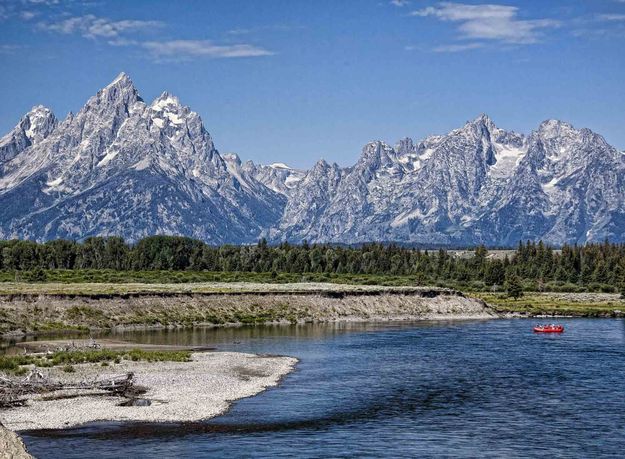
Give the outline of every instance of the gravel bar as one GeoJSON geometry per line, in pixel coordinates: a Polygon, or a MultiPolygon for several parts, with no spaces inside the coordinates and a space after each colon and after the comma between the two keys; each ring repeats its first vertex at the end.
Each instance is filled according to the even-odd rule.
{"type": "Polygon", "coordinates": [[[149,406],[120,406],[126,399],[114,396],[85,396],[55,400],[43,400],[41,396],[32,396],[26,406],[0,411],[0,420],[5,427],[14,431],[67,428],[95,421],[181,422],[204,420],[225,413],[233,401],[255,395],[269,387],[276,386],[283,377],[292,371],[297,362],[296,358],[280,356],[268,356],[228,352],[193,353],[191,362],[137,362],[127,361],[107,367],[91,364],[75,365],[76,373],[67,374],[56,368],[49,370],[49,378],[68,382],[106,378],[134,371],[137,385],[148,387],[148,391],[139,397],[150,402],[149,406]]]}

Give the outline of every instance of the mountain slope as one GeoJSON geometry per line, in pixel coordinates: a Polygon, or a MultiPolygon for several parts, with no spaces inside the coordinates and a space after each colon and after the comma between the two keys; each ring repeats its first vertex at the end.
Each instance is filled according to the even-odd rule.
{"type": "Polygon", "coordinates": [[[147,105],[128,76],[123,73],[87,101],[81,110],[59,122],[48,108],[38,106],[24,116],[12,131],[0,139],[0,237],[45,240],[56,238],[79,239],[95,235],[120,235],[132,241],[151,234],[181,234],[216,244],[254,242],[261,236],[273,241],[356,243],[375,241],[393,241],[418,244],[455,245],[483,244],[502,246],[514,245],[521,239],[542,239],[554,245],[604,240],[625,241],[625,155],[608,144],[599,134],[555,120],[547,120],[528,136],[499,128],[484,114],[445,135],[430,136],[418,142],[406,137],[393,146],[377,140],[366,144],[356,165],[344,168],[321,160],[306,172],[282,164],[262,165],[241,161],[236,154],[220,155],[197,113],[166,92],[147,105]]]}
{"type": "Polygon", "coordinates": [[[180,104],[177,98],[165,93],[148,106],[144,103],[131,81],[124,73],[109,85],[89,100],[75,116],[70,114],[46,139],[25,149],[4,164],[4,173],[0,182],[0,235],[4,237],[23,237],[41,240],[60,237],[79,238],[99,234],[118,234],[132,240],[151,234],[184,234],[215,243],[255,241],[263,228],[278,220],[284,197],[261,185],[250,188],[230,171],[226,163],[215,148],[198,115],[180,104]]]}
{"type": "Polygon", "coordinates": [[[278,239],[347,243],[374,241],[394,241],[410,243],[462,245],[484,243],[490,245],[514,245],[521,239],[543,239],[553,244],[625,239],[625,156],[606,143],[602,137],[587,129],[577,130],[565,123],[553,120],[542,123],[538,130],[527,137],[500,129],[484,114],[444,136],[432,136],[415,145],[410,138],[403,139],[393,148],[382,142],[373,142],[364,147],[360,160],[353,167],[340,170],[341,183],[319,198],[317,183],[303,180],[298,191],[291,196],[279,225],[270,234],[278,239]],[[323,200],[323,210],[319,211],[319,199],[323,200]],[[301,222],[308,222],[304,229],[301,222]]]}
{"type": "Polygon", "coordinates": [[[0,139],[0,164],[9,161],[27,148],[31,146],[39,143],[47,137],[56,127],[57,121],[53,113],[47,108],[40,105],[35,107],[22,118],[14,129],[0,139]]]}

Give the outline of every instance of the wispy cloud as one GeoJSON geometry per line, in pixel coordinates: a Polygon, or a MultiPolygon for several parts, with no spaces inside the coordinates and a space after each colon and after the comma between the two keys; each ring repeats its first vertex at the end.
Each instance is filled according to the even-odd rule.
{"type": "Polygon", "coordinates": [[[37,15],[37,13],[35,12],[26,10],[19,13],[20,18],[23,20],[28,21],[36,17],[37,15]]]}
{"type": "Polygon", "coordinates": [[[227,33],[230,35],[246,35],[263,32],[289,32],[293,31],[302,30],[306,27],[299,25],[275,24],[276,25],[259,26],[255,27],[243,28],[238,28],[230,30],[227,33]]]}
{"type": "Polygon", "coordinates": [[[402,7],[406,6],[410,4],[410,1],[408,0],[390,0],[390,4],[397,7],[402,7]]]}
{"type": "Polygon", "coordinates": [[[460,52],[482,48],[485,46],[483,43],[467,43],[465,44],[458,44],[442,45],[434,47],[432,51],[439,53],[453,53],[460,52]]]}
{"type": "Polygon", "coordinates": [[[597,39],[622,39],[625,35],[625,14],[617,13],[596,13],[598,14],[578,17],[571,21],[570,33],[575,37],[597,39]]]}
{"type": "MultiPolygon", "coordinates": [[[[143,55],[157,62],[165,62],[182,61],[202,58],[217,59],[271,56],[275,53],[259,45],[249,43],[250,40],[241,40],[237,43],[230,37],[222,42],[204,39],[179,39],[174,36],[166,40],[155,40],[149,33],[160,32],[167,26],[163,22],[154,20],[124,19],[114,19],[93,14],[73,15],[58,10],[51,16],[47,14],[48,19],[37,22],[34,27],[38,30],[56,34],[78,36],[110,45],[140,49],[143,55]]],[[[16,0],[15,5],[21,5],[21,10],[12,9],[8,11],[0,0],[0,20],[4,17],[30,21],[42,13],[40,6],[53,6],[59,4],[59,0],[16,0]]],[[[302,27],[278,24],[250,29],[238,29],[230,31],[228,35],[244,35],[263,30],[288,31],[302,27]]],[[[0,45],[0,53],[6,53],[14,51],[9,45],[0,45]]]]}
{"type": "Polygon", "coordinates": [[[235,58],[269,56],[275,53],[264,48],[249,44],[244,43],[238,44],[218,44],[212,41],[206,40],[181,40],[159,41],[146,41],[122,40],[112,40],[108,43],[115,46],[132,46],[139,47],[147,51],[151,57],[158,61],[179,61],[190,60],[196,58],[210,58],[214,59],[225,58],[235,58]]]}
{"type": "Polygon", "coordinates": [[[538,42],[542,36],[542,30],[559,26],[559,21],[551,19],[543,19],[525,20],[519,19],[519,7],[493,4],[472,5],[457,3],[450,3],[446,2],[411,12],[411,16],[424,17],[434,17],[442,21],[456,23],[461,39],[486,40],[517,44],[529,44],[538,42]]]}
{"type": "Polygon", "coordinates": [[[604,21],[616,22],[625,21],[625,14],[601,14],[597,15],[597,19],[604,21]]]}
{"type": "Polygon", "coordinates": [[[65,34],[72,34],[76,33],[86,38],[116,38],[125,33],[138,32],[161,27],[164,25],[159,21],[129,20],[114,20],[89,14],[88,15],[72,17],[60,21],[49,23],[39,23],[38,27],[43,30],[65,34]]]}
{"type": "MultiPolygon", "coordinates": [[[[55,9],[57,10],[61,7],[60,0],[0,0],[0,21],[2,21],[14,18],[24,21],[29,21],[38,16],[43,12],[47,12],[55,9]]],[[[72,0],[66,0],[68,3],[72,0]]]]}
{"type": "Polygon", "coordinates": [[[60,3],[60,0],[22,0],[22,3],[29,3],[35,5],[43,5],[47,6],[56,5],[60,3]]]}
{"type": "Polygon", "coordinates": [[[0,54],[12,54],[22,49],[26,48],[26,46],[24,45],[12,44],[0,44],[0,54]]]}

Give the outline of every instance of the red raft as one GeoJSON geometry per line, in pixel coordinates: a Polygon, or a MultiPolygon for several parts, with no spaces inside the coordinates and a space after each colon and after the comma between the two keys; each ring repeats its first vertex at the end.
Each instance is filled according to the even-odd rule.
{"type": "Polygon", "coordinates": [[[561,325],[549,324],[551,325],[538,325],[533,328],[533,331],[539,333],[561,333],[564,331],[564,327],[561,325]]]}

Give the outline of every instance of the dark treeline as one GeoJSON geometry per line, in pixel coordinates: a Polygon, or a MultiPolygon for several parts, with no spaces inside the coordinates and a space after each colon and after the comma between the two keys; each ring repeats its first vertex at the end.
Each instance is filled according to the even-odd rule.
{"type": "Polygon", "coordinates": [[[470,257],[457,257],[442,249],[431,251],[384,244],[368,244],[358,247],[311,244],[293,245],[286,243],[271,247],[262,239],[257,245],[213,247],[191,238],[165,236],[147,237],[135,244],[129,244],[119,237],[93,237],[81,242],[58,240],[42,243],[20,240],[0,241],[0,268],[5,271],[22,271],[62,269],[159,270],[177,270],[227,272],[352,274],[410,276],[419,284],[431,283],[480,284],[484,286],[501,286],[511,275],[521,279],[527,289],[540,290],[559,285],[591,286],[592,290],[612,291],[625,283],[625,244],[604,243],[562,247],[561,251],[556,251],[540,242],[521,243],[510,257],[495,257],[482,246],[476,248],[470,257]]]}

